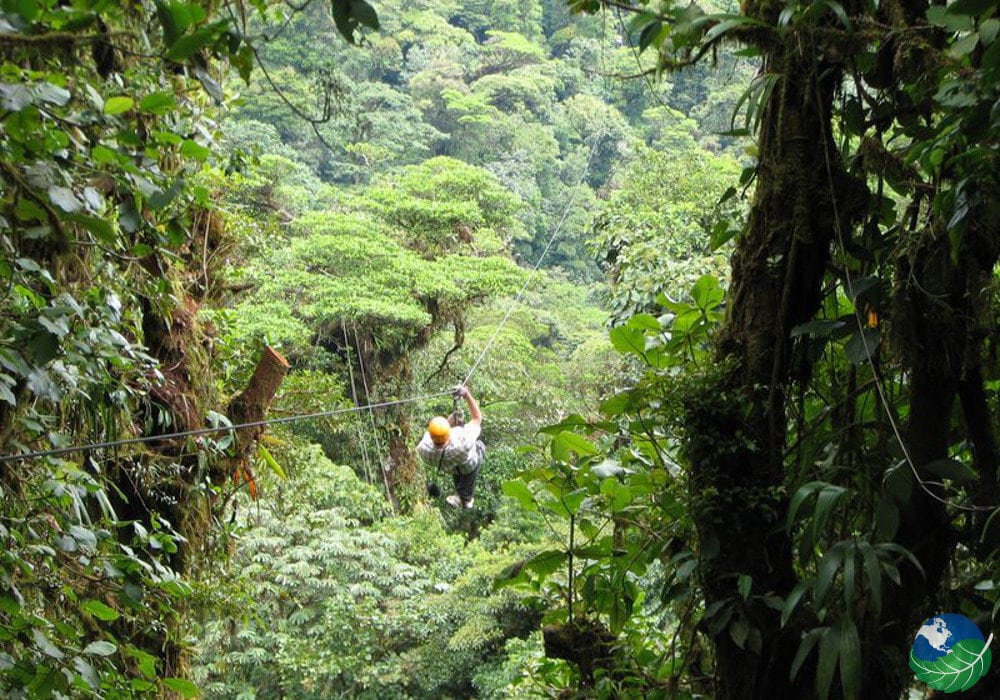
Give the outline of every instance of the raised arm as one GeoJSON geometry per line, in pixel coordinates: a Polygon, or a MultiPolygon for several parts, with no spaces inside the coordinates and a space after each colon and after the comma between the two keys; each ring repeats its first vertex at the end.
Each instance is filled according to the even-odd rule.
{"type": "Polygon", "coordinates": [[[460,386],[456,391],[459,397],[464,399],[469,409],[472,416],[471,420],[466,425],[474,423],[477,427],[481,426],[482,416],[478,403],[466,386],[460,386]]]}

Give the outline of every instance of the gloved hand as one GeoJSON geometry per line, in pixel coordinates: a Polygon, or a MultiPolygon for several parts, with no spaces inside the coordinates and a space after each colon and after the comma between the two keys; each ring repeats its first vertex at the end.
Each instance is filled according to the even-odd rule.
{"type": "Polygon", "coordinates": [[[471,395],[467,387],[463,385],[458,385],[454,391],[454,395],[462,399],[467,399],[471,395]]]}

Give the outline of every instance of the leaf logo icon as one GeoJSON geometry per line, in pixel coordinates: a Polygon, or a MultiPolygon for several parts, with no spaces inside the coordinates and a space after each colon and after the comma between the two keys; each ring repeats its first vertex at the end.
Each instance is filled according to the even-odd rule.
{"type": "Polygon", "coordinates": [[[948,693],[970,688],[989,670],[992,658],[989,646],[993,638],[992,633],[985,642],[977,639],[965,639],[955,644],[948,654],[934,661],[925,661],[918,658],[911,649],[909,663],[917,678],[933,689],[948,693]]]}

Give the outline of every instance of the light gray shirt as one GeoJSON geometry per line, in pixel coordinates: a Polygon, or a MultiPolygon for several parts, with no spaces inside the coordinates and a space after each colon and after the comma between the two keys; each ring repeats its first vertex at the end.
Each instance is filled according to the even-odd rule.
{"type": "Polygon", "coordinates": [[[457,471],[461,473],[470,473],[478,466],[481,456],[476,444],[478,438],[480,434],[480,425],[473,423],[462,426],[453,427],[450,432],[449,441],[443,446],[436,446],[426,430],[417,448],[417,452],[424,461],[430,465],[441,468],[447,471],[457,471]]]}

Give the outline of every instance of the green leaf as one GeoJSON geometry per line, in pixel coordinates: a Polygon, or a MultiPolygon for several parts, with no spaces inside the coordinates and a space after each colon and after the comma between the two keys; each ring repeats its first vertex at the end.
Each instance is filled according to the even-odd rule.
{"type": "Polygon", "coordinates": [[[575,515],[579,510],[581,505],[588,495],[587,490],[582,488],[562,495],[559,501],[559,507],[553,508],[558,512],[563,510],[566,512],[560,512],[560,515],[569,516],[575,515]]]}
{"type": "Polygon", "coordinates": [[[986,642],[976,639],[964,639],[955,644],[947,654],[932,662],[918,659],[911,648],[909,664],[918,679],[928,684],[931,688],[948,693],[971,688],[990,668],[992,657],[986,642]]]}
{"type": "Polygon", "coordinates": [[[116,96],[108,99],[104,105],[104,113],[108,115],[115,115],[123,113],[131,109],[135,103],[131,97],[123,96],[116,96]]]}
{"type": "Polygon", "coordinates": [[[740,615],[733,623],[729,629],[730,636],[734,643],[741,649],[743,649],[750,629],[748,620],[744,617],[740,615]]]}
{"type": "Polygon", "coordinates": [[[1000,19],[995,18],[991,18],[981,23],[979,31],[980,39],[985,46],[992,44],[1000,31],[1000,19]]]}
{"type": "Polygon", "coordinates": [[[91,233],[99,240],[108,244],[115,244],[117,237],[114,228],[111,222],[101,217],[82,214],[71,214],[65,218],[79,225],[91,233]]]}
{"type": "Polygon", "coordinates": [[[848,360],[855,365],[859,365],[868,362],[870,358],[874,358],[877,352],[880,341],[880,334],[878,328],[865,328],[860,331],[854,333],[845,348],[845,354],[848,360]]]}
{"type": "Polygon", "coordinates": [[[156,675],[156,666],[157,658],[147,652],[132,646],[126,646],[125,650],[127,654],[135,659],[138,667],[142,675],[149,679],[155,679],[156,675]]]}
{"type": "Polygon", "coordinates": [[[120,614],[114,609],[108,606],[104,603],[100,601],[91,599],[87,601],[81,606],[82,610],[95,617],[103,621],[113,621],[119,618],[120,614]]]}
{"type": "Polygon", "coordinates": [[[611,512],[619,512],[625,508],[632,502],[633,496],[632,488],[613,479],[607,479],[602,482],[600,489],[601,493],[611,498],[611,512]]]}
{"type": "Polygon", "coordinates": [[[111,149],[102,145],[95,145],[91,151],[91,156],[95,163],[102,165],[109,164],[113,164],[118,162],[118,155],[111,149]]]}
{"type": "Polygon", "coordinates": [[[804,593],[815,585],[815,578],[811,577],[797,583],[783,604],[780,621],[781,627],[784,627],[798,605],[804,593]]]}
{"type": "Polygon", "coordinates": [[[637,314],[628,319],[626,327],[642,330],[661,331],[661,325],[655,317],[649,314],[637,314]]]}
{"type": "Polygon", "coordinates": [[[692,298],[699,308],[703,311],[707,311],[716,307],[724,300],[724,292],[719,285],[718,281],[715,277],[708,275],[703,275],[696,282],[691,291],[692,298]]]}
{"type": "Polygon", "coordinates": [[[752,577],[746,574],[742,574],[738,577],[737,588],[741,596],[745,600],[747,600],[751,591],[752,585],[752,577]]]}
{"type": "Polygon", "coordinates": [[[956,58],[960,58],[969,54],[975,49],[979,41],[979,34],[973,33],[952,44],[947,50],[948,54],[956,58]]]}
{"type": "Polygon", "coordinates": [[[117,649],[116,645],[110,642],[102,640],[89,643],[83,650],[83,654],[88,654],[102,656],[108,656],[114,653],[117,649]]]}
{"type": "MultiPolygon", "coordinates": [[[[713,227],[711,232],[709,245],[712,252],[716,251],[737,235],[740,231],[739,228],[731,226],[729,221],[723,220],[719,220],[713,227]]],[[[735,187],[730,189],[735,192],[735,187]]]]}
{"type": "Polygon", "coordinates": [[[501,487],[503,493],[517,500],[523,508],[529,511],[537,511],[537,505],[534,495],[525,483],[521,480],[515,479],[516,480],[505,481],[501,487]]]}
{"type": "Polygon", "coordinates": [[[176,102],[173,94],[168,92],[155,92],[146,96],[140,101],[139,106],[140,110],[154,114],[161,115],[176,107],[176,102]]]}
{"type": "Polygon", "coordinates": [[[591,432],[598,427],[606,429],[611,424],[601,424],[593,425],[585,418],[576,412],[565,417],[558,423],[540,428],[538,432],[543,434],[556,435],[566,430],[591,432]]]}
{"type": "Polygon", "coordinates": [[[878,283],[878,278],[874,276],[866,276],[859,279],[852,279],[849,287],[845,288],[845,292],[848,298],[852,303],[856,302],[857,298],[865,294],[875,287],[878,283]]]}
{"type": "Polygon", "coordinates": [[[543,578],[551,574],[561,567],[563,563],[567,561],[568,557],[566,552],[559,550],[547,550],[537,554],[525,563],[524,567],[538,573],[543,578]]]}
{"type": "Polygon", "coordinates": [[[180,151],[182,155],[196,160],[200,162],[204,162],[208,158],[211,153],[210,149],[192,140],[188,139],[183,141],[180,151]]]}
{"type": "Polygon", "coordinates": [[[645,336],[642,330],[627,326],[619,326],[611,330],[609,334],[612,344],[619,352],[626,353],[632,353],[644,358],[645,348],[645,336]]]}
{"type": "Polygon", "coordinates": [[[179,678],[163,678],[162,682],[165,687],[178,693],[185,698],[197,698],[200,694],[198,687],[190,681],[179,678]]]}
{"type": "Polygon", "coordinates": [[[263,445],[258,445],[258,454],[267,466],[281,479],[286,479],[287,475],[285,471],[281,466],[274,458],[271,454],[263,445]]]}
{"type": "Polygon", "coordinates": [[[825,482],[817,481],[813,481],[805,484],[799,488],[793,496],[790,502],[788,516],[786,522],[786,527],[789,528],[796,522],[796,518],[798,511],[805,499],[826,485],[825,482]]]}
{"type": "Polygon", "coordinates": [[[601,412],[607,416],[615,416],[622,415],[631,407],[633,395],[631,391],[626,390],[611,397],[601,402],[600,407],[601,412]]]}
{"type": "Polygon", "coordinates": [[[165,55],[167,59],[177,62],[185,61],[201,49],[214,43],[218,35],[220,22],[196,30],[181,37],[167,48],[165,55]]]}
{"type": "Polygon", "coordinates": [[[82,657],[78,656],[73,659],[73,666],[80,675],[92,689],[97,689],[100,683],[98,675],[92,665],[82,657]]]}
{"type": "Polygon", "coordinates": [[[47,220],[47,214],[45,210],[33,200],[22,196],[18,201],[15,210],[15,214],[18,220],[26,222],[35,221],[39,221],[43,222],[47,220]]]}
{"type": "MultiPolygon", "coordinates": [[[[906,558],[920,572],[921,576],[926,577],[926,574],[920,562],[910,550],[894,542],[879,543],[876,547],[877,553],[890,552],[906,558]]],[[[883,562],[886,568],[893,563],[890,562],[883,562]]]]}
{"type": "Polygon", "coordinates": [[[816,674],[816,691],[821,700],[828,700],[838,659],[840,644],[840,627],[837,625],[826,629],[823,633],[819,643],[819,657],[816,674]]]}
{"type": "Polygon", "coordinates": [[[46,655],[56,659],[62,659],[65,655],[59,648],[54,645],[42,631],[37,628],[32,628],[32,634],[36,647],[46,655]]]}
{"type": "Polygon", "coordinates": [[[746,25],[759,25],[760,21],[747,17],[735,17],[718,23],[711,27],[704,37],[704,42],[709,43],[720,37],[732,29],[746,25]]]}
{"type": "Polygon", "coordinates": [[[956,0],[947,6],[947,13],[955,15],[965,15],[973,17],[979,16],[988,9],[995,6],[995,0],[956,0]]]}
{"type": "Polygon", "coordinates": [[[807,323],[796,326],[791,330],[790,336],[795,337],[805,335],[823,337],[828,337],[835,331],[843,327],[846,323],[840,320],[826,319],[817,319],[807,323]]]}
{"type": "Polygon", "coordinates": [[[803,663],[810,654],[819,639],[828,628],[824,627],[815,628],[803,636],[790,668],[790,680],[794,680],[803,663]]]}
{"type": "Polygon", "coordinates": [[[856,591],[856,560],[857,548],[852,541],[846,548],[843,566],[843,584],[845,603],[847,610],[852,609],[854,596],[856,591]]]}
{"type": "Polygon", "coordinates": [[[836,573],[840,568],[844,558],[843,548],[844,542],[837,542],[824,554],[817,571],[817,583],[814,597],[817,608],[822,607],[828,592],[832,584],[836,573]]]}
{"type": "Polygon", "coordinates": [[[861,653],[859,636],[855,622],[850,618],[844,618],[839,621],[840,632],[839,637],[840,641],[839,660],[841,684],[845,700],[856,700],[860,694],[861,666],[861,653]]]}
{"type": "Polygon", "coordinates": [[[831,9],[841,24],[847,32],[851,32],[852,28],[851,23],[842,5],[834,0],[824,0],[824,4],[831,9]]]}
{"type": "Polygon", "coordinates": [[[819,543],[821,537],[826,528],[827,522],[834,506],[841,496],[847,492],[846,489],[828,483],[820,492],[817,498],[817,502],[812,521],[813,539],[813,543],[819,543]]]}
{"type": "Polygon", "coordinates": [[[921,468],[936,476],[949,479],[954,481],[958,484],[964,484],[978,479],[978,475],[976,471],[967,465],[954,459],[941,459],[930,462],[921,468]]]}
{"type": "Polygon", "coordinates": [[[17,406],[16,398],[6,382],[0,382],[0,399],[12,406],[17,406]]]}
{"type": "Polygon", "coordinates": [[[584,438],[574,433],[568,431],[564,431],[555,436],[552,441],[551,448],[552,455],[555,459],[566,462],[572,461],[572,452],[580,456],[594,455],[599,453],[594,445],[584,438]]]}

